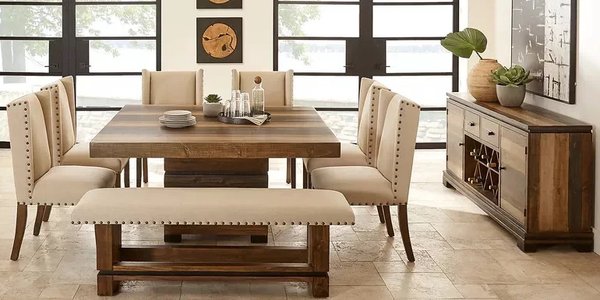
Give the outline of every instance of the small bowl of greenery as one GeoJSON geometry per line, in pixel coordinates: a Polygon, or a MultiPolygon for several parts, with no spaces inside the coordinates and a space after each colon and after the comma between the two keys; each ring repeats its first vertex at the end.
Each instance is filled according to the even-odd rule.
{"type": "Polygon", "coordinates": [[[525,99],[526,91],[526,84],[532,81],[533,79],[530,75],[530,71],[525,70],[522,66],[516,65],[510,68],[502,67],[492,72],[492,79],[496,84],[496,88],[498,99],[501,105],[508,107],[520,107],[525,99]]]}
{"type": "Polygon", "coordinates": [[[221,104],[222,99],[219,95],[215,94],[209,94],[208,96],[204,98],[203,105],[203,113],[205,117],[217,117],[217,116],[222,110],[222,102],[221,104]]]}

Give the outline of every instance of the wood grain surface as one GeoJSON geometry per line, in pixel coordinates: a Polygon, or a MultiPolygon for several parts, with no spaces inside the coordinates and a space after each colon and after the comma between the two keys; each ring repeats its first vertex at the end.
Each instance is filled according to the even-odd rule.
{"type": "Polygon", "coordinates": [[[220,123],[214,118],[204,118],[201,106],[162,106],[126,105],[90,143],[90,152],[92,157],[142,157],[165,158],[259,158],[340,157],[340,142],[313,108],[305,107],[272,107],[267,109],[272,115],[272,121],[262,126],[246,125],[233,125],[220,123]],[[166,110],[183,109],[192,111],[198,122],[195,126],[181,129],[170,129],[160,125],[158,119],[166,110]]]}

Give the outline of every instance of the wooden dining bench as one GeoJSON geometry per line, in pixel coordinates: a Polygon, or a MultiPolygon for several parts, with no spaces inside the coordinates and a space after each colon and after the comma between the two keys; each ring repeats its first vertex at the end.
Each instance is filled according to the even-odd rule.
{"type": "Polygon", "coordinates": [[[310,283],[313,297],[329,297],[329,272],[330,225],[349,225],[354,223],[354,214],[345,197],[338,192],[321,190],[259,189],[144,188],[140,189],[101,189],[88,192],[73,210],[72,219],[73,224],[95,224],[98,278],[97,294],[101,296],[111,296],[118,292],[121,281],[167,280],[184,281],[241,279],[248,280],[303,281],[310,283]],[[121,242],[121,228],[124,224],[147,225],[161,224],[202,226],[207,225],[229,226],[242,225],[306,225],[308,229],[307,247],[250,246],[159,245],[155,246],[124,246],[121,242]]]}

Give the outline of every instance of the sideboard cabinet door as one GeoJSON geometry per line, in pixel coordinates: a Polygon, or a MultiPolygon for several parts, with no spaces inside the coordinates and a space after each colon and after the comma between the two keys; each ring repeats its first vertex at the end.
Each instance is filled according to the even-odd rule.
{"type": "Polygon", "coordinates": [[[447,169],[463,181],[463,166],[464,152],[463,154],[464,146],[464,134],[463,130],[464,120],[464,109],[452,104],[448,103],[447,110],[448,110],[447,119],[448,128],[447,129],[447,169]]]}
{"type": "Polygon", "coordinates": [[[525,224],[525,211],[527,203],[527,151],[528,139],[527,137],[512,130],[502,127],[501,131],[500,144],[501,173],[500,180],[501,180],[500,203],[501,208],[512,216],[523,225],[525,224]]]}

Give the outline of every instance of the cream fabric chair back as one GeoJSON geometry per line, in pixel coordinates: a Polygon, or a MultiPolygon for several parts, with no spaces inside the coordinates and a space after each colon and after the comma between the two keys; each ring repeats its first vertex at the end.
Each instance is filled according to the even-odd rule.
{"type": "Polygon", "coordinates": [[[369,78],[363,77],[360,82],[359,96],[358,111],[358,123],[360,127],[360,124],[362,115],[362,111],[370,89],[372,85],[377,81],[374,80],[369,78]]]}
{"type": "Polygon", "coordinates": [[[420,106],[400,95],[396,94],[390,102],[387,111],[381,135],[381,139],[377,164],[377,168],[387,180],[391,182],[394,196],[394,204],[406,204],[408,200],[408,195],[413,163],[414,154],[420,114],[420,106]]]}
{"type": "Polygon", "coordinates": [[[203,99],[203,79],[204,71],[201,69],[196,71],[156,71],[152,72],[147,70],[142,70],[142,103],[147,105],[151,104],[158,105],[202,105],[203,99]]]}
{"type": "Polygon", "coordinates": [[[50,132],[49,136],[50,150],[52,154],[52,161],[54,166],[60,165],[61,157],[75,145],[76,141],[76,116],[74,94],[73,81],[72,77],[55,82],[42,88],[43,91],[47,91],[51,94],[49,99],[39,99],[43,108],[47,128],[50,132]]]}
{"type": "Polygon", "coordinates": [[[31,202],[35,182],[51,169],[52,163],[48,137],[43,110],[38,98],[45,100],[50,99],[50,91],[41,91],[41,92],[26,95],[13,101],[7,105],[7,110],[13,167],[14,179],[18,204],[26,204],[31,202]]]}
{"type": "Polygon", "coordinates": [[[377,113],[379,109],[379,104],[378,104],[381,93],[384,90],[390,90],[378,82],[374,82],[368,90],[359,119],[362,121],[359,124],[357,137],[360,150],[367,156],[367,161],[369,166],[375,166],[377,154],[375,150],[376,148],[375,138],[376,134],[377,117],[378,117],[377,113]]]}
{"type": "Polygon", "coordinates": [[[240,90],[243,92],[251,93],[251,92],[255,85],[254,80],[256,76],[260,76],[263,81],[263,87],[265,91],[265,106],[293,106],[293,71],[291,70],[284,72],[271,71],[269,72],[243,71],[239,71],[233,68],[232,73],[232,90],[240,90]]]}

